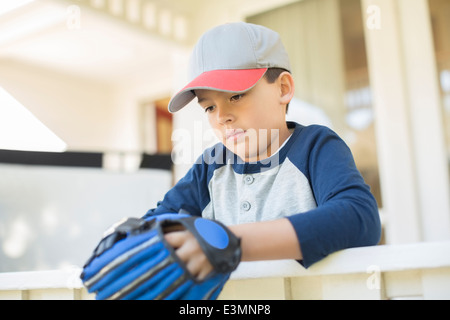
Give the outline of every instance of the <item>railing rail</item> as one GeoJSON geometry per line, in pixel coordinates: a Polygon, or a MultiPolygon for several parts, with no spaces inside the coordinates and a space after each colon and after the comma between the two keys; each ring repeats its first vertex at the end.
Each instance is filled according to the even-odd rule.
{"type": "MultiPolygon", "coordinates": [[[[285,300],[322,299],[326,300],[337,299],[363,299],[367,300],[398,299],[450,299],[450,242],[440,242],[436,243],[423,243],[348,249],[333,254],[305,270],[297,261],[287,260],[242,263],[233,274],[218,299],[241,300],[285,300]]],[[[87,293],[79,279],[80,268],[75,267],[69,270],[0,273],[0,299],[47,300],[63,299],[76,300],[92,299],[95,297],[87,293]]]]}

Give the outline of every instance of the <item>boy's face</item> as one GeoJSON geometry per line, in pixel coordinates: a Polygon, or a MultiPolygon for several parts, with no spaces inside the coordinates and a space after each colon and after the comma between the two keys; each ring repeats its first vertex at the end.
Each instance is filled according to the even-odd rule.
{"type": "Polygon", "coordinates": [[[262,160],[272,155],[290,135],[285,119],[286,104],[280,80],[270,83],[263,77],[253,88],[241,94],[200,89],[195,91],[200,106],[205,110],[210,124],[216,135],[225,146],[246,162],[250,162],[262,160]]]}

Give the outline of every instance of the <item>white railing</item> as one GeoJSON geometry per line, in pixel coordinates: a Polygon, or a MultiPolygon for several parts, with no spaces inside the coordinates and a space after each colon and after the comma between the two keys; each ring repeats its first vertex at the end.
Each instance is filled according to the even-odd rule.
{"type": "MultiPolygon", "coordinates": [[[[289,260],[242,263],[232,275],[219,298],[230,300],[285,300],[322,299],[326,300],[337,299],[376,299],[450,299],[450,242],[441,242],[359,248],[344,250],[333,254],[306,270],[298,262],[289,260]]],[[[73,268],[72,270],[7,273],[0,274],[0,299],[50,300],[59,299],[79,300],[94,299],[93,295],[87,294],[79,279],[80,268],[73,268]]]]}

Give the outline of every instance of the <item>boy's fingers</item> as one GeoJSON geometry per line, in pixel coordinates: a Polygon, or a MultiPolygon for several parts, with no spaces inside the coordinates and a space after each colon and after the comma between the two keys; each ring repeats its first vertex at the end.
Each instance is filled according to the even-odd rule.
{"type": "Polygon", "coordinates": [[[197,275],[198,280],[203,280],[207,277],[209,273],[213,271],[213,269],[212,265],[208,262],[207,261],[207,265],[200,269],[197,275]]]}
{"type": "Polygon", "coordinates": [[[176,249],[180,247],[185,243],[188,236],[187,231],[178,231],[174,232],[171,232],[164,235],[164,237],[169,244],[170,245],[174,248],[176,249]]]}
{"type": "Polygon", "coordinates": [[[192,275],[202,281],[213,269],[210,263],[195,238],[190,232],[186,231],[175,231],[177,232],[172,232],[165,235],[166,241],[174,248],[177,255],[186,265],[187,268],[192,275]]]}

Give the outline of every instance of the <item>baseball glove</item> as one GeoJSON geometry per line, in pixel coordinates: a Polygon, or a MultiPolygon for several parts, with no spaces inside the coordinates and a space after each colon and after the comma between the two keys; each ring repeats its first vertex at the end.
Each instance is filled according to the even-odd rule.
{"type": "Polygon", "coordinates": [[[87,262],[80,277],[88,291],[96,294],[96,299],[153,300],[165,299],[170,300],[211,300],[216,299],[228,279],[231,272],[236,269],[240,261],[241,255],[240,241],[229,229],[219,222],[197,217],[168,215],[165,219],[150,219],[150,220],[130,218],[114,227],[100,242],[87,262]],[[182,229],[188,230],[194,235],[214,269],[205,280],[200,281],[190,274],[185,265],[178,257],[173,248],[164,240],[164,234],[171,231],[182,229]]]}

